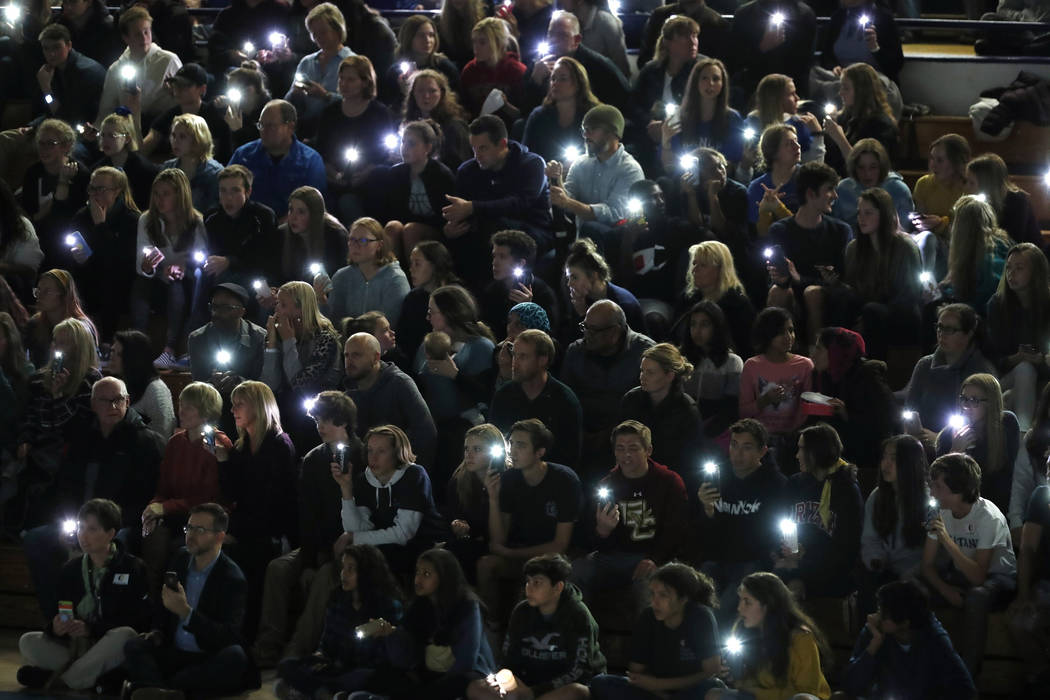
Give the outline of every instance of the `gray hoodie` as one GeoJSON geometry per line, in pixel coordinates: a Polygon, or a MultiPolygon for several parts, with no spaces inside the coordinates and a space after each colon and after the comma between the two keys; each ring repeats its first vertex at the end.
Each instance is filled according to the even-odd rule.
{"type": "Polygon", "coordinates": [[[346,392],[358,408],[358,433],[362,438],[370,428],[387,424],[396,425],[405,431],[417,456],[417,462],[425,466],[432,466],[436,442],[437,430],[429,409],[414,381],[394,365],[387,362],[381,362],[379,376],[369,389],[359,389],[355,381],[347,380],[346,392]]]}

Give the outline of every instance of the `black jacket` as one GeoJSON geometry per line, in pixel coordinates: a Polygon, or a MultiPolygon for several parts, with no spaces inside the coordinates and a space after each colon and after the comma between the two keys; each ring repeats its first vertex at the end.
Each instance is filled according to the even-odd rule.
{"type": "Polygon", "coordinates": [[[272,209],[254,200],[248,200],[235,219],[228,216],[221,206],[209,210],[204,217],[209,243],[209,254],[228,257],[229,267],[220,281],[234,281],[247,288],[253,276],[263,276],[269,284],[276,286],[281,275],[279,255],[274,255],[280,248],[275,215],[272,209]]]}
{"type": "MultiPolygon", "coordinates": [[[[162,168],[157,164],[144,157],[137,151],[131,151],[128,155],[123,167],[119,168],[127,176],[134,200],[140,211],[145,211],[149,208],[153,181],[162,168]]],[[[92,165],[91,170],[92,172],[100,167],[105,166],[115,167],[112,161],[108,156],[104,156],[92,165]]]]}
{"type": "Polygon", "coordinates": [[[684,15],[690,17],[700,25],[699,45],[701,53],[729,62],[731,55],[730,23],[723,19],[719,12],[702,2],[695,11],[686,11],[682,4],[676,2],[666,4],[653,9],[644,27],[638,54],[638,66],[645,66],[654,56],[656,43],[665,22],[671,15],[684,15]]]}
{"type": "Polygon", "coordinates": [[[239,540],[268,537],[278,539],[285,535],[294,546],[298,540],[297,533],[298,527],[296,489],[299,465],[294,446],[286,432],[276,433],[271,430],[263,437],[254,455],[248,447],[230,450],[228,461],[219,465],[219,480],[222,492],[235,505],[231,513],[229,531],[239,540]]]}
{"type": "MultiPolygon", "coordinates": [[[[151,606],[146,568],[142,560],[125,552],[119,540],[114,540],[117,550],[107,565],[107,572],[96,593],[97,599],[95,614],[92,619],[86,620],[90,638],[98,639],[111,629],[127,626],[141,632],[149,631],[151,618],[151,606]]],[[[61,570],[58,583],[58,600],[72,602],[75,609],[79,601],[87,594],[82,571],[82,562],[84,554],[66,563],[61,570]]],[[[54,635],[49,623],[44,631],[50,636],[54,635]]]]}
{"type": "MultiPolygon", "coordinates": [[[[64,66],[53,74],[50,93],[59,106],[53,117],[70,123],[87,122],[96,119],[106,73],[106,68],[94,59],[73,49],[69,54],[64,66]]],[[[35,113],[47,117],[52,116],[44,100],[44,95],[37,89],[35,113]]]]}
{"type": "Polygon", "coordinates": [[[106,68],[120,55],[124,48],[113,17],[109,13],[106,4],[103,0],[94,0],[87,12],[90,16],[86,20],[82,27],[78,28],[73,21],[61,14],[54,18],[54,23],[61,24],[69,28],[73,46],[81,53],[93,59],[106,68]]]}
{"type": "Polygon", "coordinates": [[[846,21],[857,21],[857,11],[862,12],[870,16],[875,28],[879,50],[875,55],[875,61],[872,65],[875,69],[896,83],[904,61],[900,36],[896,26],[893,13],[879,3],[859,8],[839,8],[831,14],[828,23],[822,30],[821,65],[830,70],[839,64],[834,52],[834,45],[846,21]]]}
{"type": "Polygon", "coordinates": [[[383,190],[385,196],[381,208],[384,213],[384,220],[397,219],[404,223],[415,222],[423,223],[440,230],[445,224],[440,212],[448,203],[446,195],[453,194],[455,187],[455,175],[447,166],[438,160],[431,158],[426,165],[420,175],[433,216],[425,217],[411,213],[407,207],[411,193],[411,168],[405,163],[400,163],[391,167],[387,172],[386,180],[387,185],[383,190]]]}

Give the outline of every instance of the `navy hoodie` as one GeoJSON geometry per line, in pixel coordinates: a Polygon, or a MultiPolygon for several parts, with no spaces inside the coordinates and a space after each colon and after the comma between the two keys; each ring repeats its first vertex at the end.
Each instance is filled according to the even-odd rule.
{"type": "Polygon", "coordinates": [[[456,194],[472,201],[476,228],[487,231],[498,219],[511,219],[521,221],[539,228],[549,229],[552,224],[549,185],[545,172],[545,163],[542,157],[529,151],[527,147],[515,141],[508,140],[508,155],[502,168],[497,171],[482,170],[476,159],[467,160],[459,167],[456,178],[456,194]]]}

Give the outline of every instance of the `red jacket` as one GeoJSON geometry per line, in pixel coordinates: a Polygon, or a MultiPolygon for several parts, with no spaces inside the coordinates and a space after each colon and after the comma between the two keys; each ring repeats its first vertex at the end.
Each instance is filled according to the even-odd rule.
{"type": "Polygon", "coordinates": [[[518,60],[517,55],[511,52],[504,56],[495,67],[479,64],[476,59],[471,59],[463,69],[460,82],[466,105],[472,117],[477,117],[488,94],[494,88],[502,90],[509,102],[520,109],[523,103],[524,85],[526,66],[518,60]]]}
{"type": "MultiPolygon", "coordinates": [[[[191,443],[185,430],[179,429],[168,441],[160,468],[157,490],[151,503],[162,503],[166,514],[187,514],[190,508],[201,503],[223,502],[218,475],[218,465],[215,455],[204,448],[202,442],[191,443]]],[[[232,442],[223,432],[215,431],[216,443],[232,450],[232,442]]]]}

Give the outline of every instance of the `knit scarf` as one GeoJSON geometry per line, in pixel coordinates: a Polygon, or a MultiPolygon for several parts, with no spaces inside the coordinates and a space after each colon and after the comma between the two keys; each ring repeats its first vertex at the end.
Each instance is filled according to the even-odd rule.
{"type": "Polygon", "coordinates": [[[831,494],[832,488],[831,481],[831,477],[843,467],[847,466],[847,462],[840,458],[837,464],[830,469],[825,476],[821,496],[818,512],[824,529],[830,532],[831,512],[831,494]]]}

